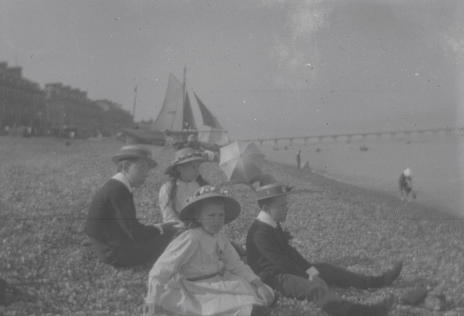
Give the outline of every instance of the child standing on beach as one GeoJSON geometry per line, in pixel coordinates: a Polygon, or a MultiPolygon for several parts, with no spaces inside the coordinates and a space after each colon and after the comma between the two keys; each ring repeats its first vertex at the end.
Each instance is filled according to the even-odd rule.
{"type": "Polygon", "coordinates": [[[230,196],[227,191],[213,186],[205,186],[198,189],[187,201],[185,205],[179,213],[179,218],[188,224],[188,229],[176,237],[153,266],[149,274],[148,291],[145,301],[146,305],[145,316],[164,315],[188,315],[257,316],[270,314],[267,307],[274,301],[274,293],[272,289],[261,281],[259,277],[244,263],[240,259],[228,239],[221,231],[223,226],[235,220],[239,215],[241,208],[238,202],[230,196]]]}
{"type": "Polygon", "coordinates": [[[410,202],[411,198],[415,198],[416,196],[415,192],[413,191],[412,182],[412,173],[410,168],[406,168],[401,174],[399,180],[399,184],[400,196],[402,201],[406,201],[410,202]]]}

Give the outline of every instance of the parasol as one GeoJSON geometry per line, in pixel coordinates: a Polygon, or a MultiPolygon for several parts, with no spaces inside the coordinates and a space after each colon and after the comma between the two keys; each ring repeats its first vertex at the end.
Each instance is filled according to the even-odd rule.
{"type": "Polygon", "coordinates": [[[248,184],[258,177],[262,176],[262,172],[259,166],[265,159],[264,155],[254,143],[242,143],[234,142],[230,144],[220,148],[220,160],[219,165],[227,177],[227,180],[233,183],[244,183],[248,184]]]}

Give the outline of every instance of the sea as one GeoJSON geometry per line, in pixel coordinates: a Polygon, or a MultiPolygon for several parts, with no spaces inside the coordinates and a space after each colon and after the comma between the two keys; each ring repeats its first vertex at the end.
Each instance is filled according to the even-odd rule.
{"type": "Polygon", "coordinates": [[[307,142],[295,140],[291,143],[287,140],[281,140],[277,143],[266,142],[259,147],[269,160],[296,166],[296,152],[301,149],[301,166],[306,165],[314,172],[339,181],[356,185],[362,187],[386,192],[399,197],[398,179],[403,169],[408,168],[412,169],[413,187],[417,194],[416,202],[425,205],[438,211],[451,213],[464,217],[464,135],[441,133],[437,134],[420,134],[407,137],[375,137],[364,139],[335,141],[328,139],[321,142],[307,142]]]}

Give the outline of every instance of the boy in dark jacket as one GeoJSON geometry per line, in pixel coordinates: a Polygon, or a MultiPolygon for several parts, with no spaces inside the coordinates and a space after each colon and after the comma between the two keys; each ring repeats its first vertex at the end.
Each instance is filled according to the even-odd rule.
{"type": "Polygon", "coordinates": [[[387,315],[389,306],[386,301],[375,305],[363,305],[342,300],[336,293],[330,290],[328,286],[367,288],[376,288],[389,285],[399,276],[402,266],[399,262],[394,268],[379,276],[365,276],[325,263],[310,263],[294,248],[289,243],[289,234],[283,231],[280,223],[286,221],[287,211],[287,198],[290,188],[278,183],[261,186],[257,190],[260,212],[247,233],[247,262],[257,275],[261,277],[263,281],[285,296],[304,300],[305,299],[313,301],[329,314],[334,316],[387,315]]]}
{"type": "Polygon", "coordinates": [[[158,164],[153,160],[149,150],[141,146],[135,145],[123,146],[112,160],[117,164],[118,173],[105,183],[95,194],[90,205],[85,231],[89,237],[96,253],[103,262],[115,266],[133,266],[146,263],[153,263],[159,256],[174,236],[175,230],[172,223],[152,226],[143,225],[137,220],[135,207],[132,192],[144,183],[149,171],[158,164]]]}

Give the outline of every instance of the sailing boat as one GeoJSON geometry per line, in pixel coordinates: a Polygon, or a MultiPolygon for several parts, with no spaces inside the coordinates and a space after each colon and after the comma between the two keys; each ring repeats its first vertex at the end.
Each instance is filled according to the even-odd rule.
{"type": "Polygon", "coordinates": [[[228,144],[230,141],[227,135],[227,131],[222,127],[218,120],[194,92],[195,98],[203,121],[200,129],[197,128],[188,92],[186,86],[186,70],[184,67],[184,79],[182,84],[173,74],[169,74],[166,92],[162,107],[157,117],[152,125],[143,129],[139,129],[136,133],[133,128],[130,131],[126,129],[125,134],[130,136],[133,142],[139,142],[163,145],[167,142],[174,144],[185,143],[190,135],[194,135],[198,137],[198,141],[207,147],[218,147],[228,144]]]}
{"type": "Polygon", "coordinates": [[[218,120],[210,111],[199,98],[195,92],[194,94],[195,98],[199,107],[200,111],[202,117],[203,125],[202,129],[198,131],[198,140],[202,143],[210,144],[214,144],[219,146],[223,146],[229,144],[230,140],[225,129],[221,125],[218,120]]]}

